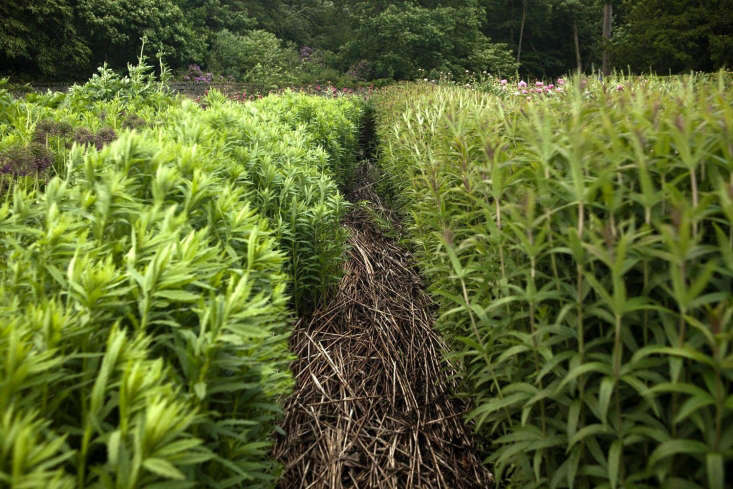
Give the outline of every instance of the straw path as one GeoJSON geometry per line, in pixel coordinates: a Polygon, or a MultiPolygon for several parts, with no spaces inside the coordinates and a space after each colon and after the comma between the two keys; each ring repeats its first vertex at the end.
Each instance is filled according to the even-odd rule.
{"type": "MultiPolygon", "coordinates": [[[[464,424],[465,407],[452,396],[456,389],[454,373],[444,360],[445,346],[432,327],[432,303],[425,293],[409,253],[390,240],[374,225],[366,211],[357,208],[345,219],[351,235],[344,275],[331,301],[316,311],[312,317],[298,322],[291,340],[297,359],[292,366],[296,382],[295,391],[285,404],[284,436],[277,437],[274,453],[285,467],[279,487],[283,489],[330,489],[353,488],[408,489],[416,488],[455,489],[486,488],[492,486],[492,476],[477,460],[471,429],[464,424]]],[[[367,187],[363,187],[372,200],[378,199],[367,187]]]]}

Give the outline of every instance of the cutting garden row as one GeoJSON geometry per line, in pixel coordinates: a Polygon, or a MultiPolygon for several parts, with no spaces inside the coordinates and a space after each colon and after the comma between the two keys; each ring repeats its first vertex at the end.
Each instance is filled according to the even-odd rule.
{"type": "Polygon", "coordinates": [[[383,190],[408,220],[410,240],[434,295],[440,302],[438,326],[454,348],[453,358],[464,376],[464,392],[474,405],[470,415],[486,443],[486,460],[494,469],[498,481],[511,487],[640,488],[663,487],[723,489],[730,481],[733,447],[733,116],[730,74],[720,76],[610,80],[573,79],[561,94],[540,97],[489,95],[462,88],[415,84],[390,89],[377,100],[383,190]]]}
{"type": "Polygon", "coordinates": [[[361,102],[353,98],[326,99],[290,93],[240,105],[213,91],[199,103],[166,94],[145,69],[132,68],[130,77],[110,80],[114,75],[105,72],[67,94],[30,95],[18,101],[0,89],[0,397],[0,486],[21,488],[272,487],[280,470],[268,454],[282,398],[292,387],[287,342],[294,310],[307,312],[338,280],[346,235],[338,223],[347,206],[338,188],[348,180],[354,167],[361,102]]]}

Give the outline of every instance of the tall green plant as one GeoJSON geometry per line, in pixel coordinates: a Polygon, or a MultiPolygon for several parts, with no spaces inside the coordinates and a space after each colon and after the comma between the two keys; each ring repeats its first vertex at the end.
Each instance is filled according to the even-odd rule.
{"type": "MultiPolygon", "coordinates": [[[[334,179],[351,149],[347,132],[355,129],[360,107],[344,99],[326,102],[326,115],[295,121],[287,112],[290,103],[237,104],[212,91],[206,99],[206,110],[192,101],[170,97],[122,97],[49,107],[27,100],[18,102],[10,132],[14,139],[32,138],[40,126],[73,128],[81,121],[98,128],[104,119],[120,131],[119,139],[102,148],[78,144],[62,151],[64,167],[44,186],[12,183],[0,199],[0,357],[5,359],[0,368],[0,483],[22,488],[44,484],[54,487],[274,487],[279,470],[268,451],[280,412],[279,401],[291,389],[288,348],[291,296],[299,309],[312,306],[338,280],[345,236],[338,222],[346,207],[334,179]],[[348,122],[342,136],[323,149],[316,120],[348,122]],[[153,122],[130,132],[124,128],[132,108],[153,122]]],[[[308,97],[291,95],[293,105],[312,105],[308,97]]],[[[48,131],[45,145],[64,139],[48,131]]]]}
{"type": "Polygon", "coordinates": [[[534,487],[726,487],[725,467],[733,461],[731,322],[733,311],[731,244],[733,238],[731,140],[730,78],[721,73],[714,81],[695,77],[591,82],[576,80],[566,97],[531,100],[482,95],[457,88],[411,85],[391,90],[379,101],[379,125],[383,166],[393,198],[410,217],[411,237],[434,295],[441,299],[439,326],[455,347],[454,359],[462,366],[466,391],[475,405],[470,417],[491,445],[487,460],[505,484],[534,487]]]}

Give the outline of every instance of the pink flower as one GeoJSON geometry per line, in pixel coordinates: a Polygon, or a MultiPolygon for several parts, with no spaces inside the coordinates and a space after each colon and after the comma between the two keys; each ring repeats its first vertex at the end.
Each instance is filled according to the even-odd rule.
{"type": "Polygon", "coordinates": [[[507,85],[508,81],[505,79],[503,79],[500,81],[501,85],[507,85]]]}
{"type": "Polygon", "coordinates": [[[528,91],[526,90],[522,90],[521,93],[526,95],[527,93],[528,95],[528,91]]]}
{"type": "Polygon", "coordinates": [[[548,87],[550,89],[554,89],[555,87],[555,85],[553,84],[549,84],[548,87]]]}
{"type": "Polygon", "coordinates": [[[527,83],[523,80],[519,82],[518,85],[520,88],[527,87],[527,83]]]}
{"type": "Polygon", "coordinates": [[[617,91],[622,91],[624,90],[624,86],[622,84],[618,84],[616,88],[617,91]]]}
{"type": "Polygon", "coordinates": [[[563,85],[565,84],[565,80],[562,78],[558,78],[557,80],[557,84],[559,85],[563,85]]]}
{"type": "Polygon", "coordinates": [[[544,83],[541,81],[537,81],[535,84],[535,86],[540,87],[544,86],[544,83]]]}

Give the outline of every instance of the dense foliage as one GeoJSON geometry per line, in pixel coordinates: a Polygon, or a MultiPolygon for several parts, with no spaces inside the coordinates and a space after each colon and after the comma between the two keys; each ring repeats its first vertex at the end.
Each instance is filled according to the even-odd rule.
{"type": "Polygon", "coordinates": [[[0,193],[0,391],[0,485],[12,487],[273,487],[279,470],[268,452],[279,415],[279,402],[291,387],[287,342],[293,305],[303,310],[323,296],[339,277],[345,237],[338,221],[346,207],[337,187],[352,164],[360,106],[357,101],[344,98],[317,101],[295,93],[247,104],[237,104],[212,91],[201,105],[150,88],[151,79],[142,63],[125,80],[105,73],[67,94],[30,95],[28,99],[13,99],[0,89],[0,155],[3,183],[0,193]],[[17,157],[41,147],[52,162],[41,169],[32,165],[37,160],[17,157]]]}
{"type": "Polygon", "coordinates": [[[518,66],[520,73],[552,76],[578,69],[600,68],[605,57],[609,69],[667,72],[717,69],[733,63],[733,7],[729,1],[646,0],[361,0],[162,0],[43,0],[39,1],[9,0],[0,4],[0,64],[4,75],[70,80],[88,77],[104,61],[117,70],[135,58],[142,36],[146,36],[154,52],[163,52],[166,62],[178,71],[194,63],[209,72],[219,71],[243,82],[265,77],[272,86],[294,83],[383,78],[409,79],[438,76],[441,71],[460,77],[466,70],[510,76],[518,66]]]}
{"type": "Polygon", "coordinates": [[[377,102],[378,126],[386,191],[409,221],[409,236],[434,295],[440,302],[438,327],[455,348],[454,360],[462,367],[466,393],[475,405],[470,415],[487,442],[487,458],[499,480],[516,487],[679,487],[724,489],[733,459],[733,253],[733,114],[729,95],[733,83],[723,72],[718,76],[673,79],[645,78],[601,82],[578,78],[561,93],[524,95],[511,89],[493,96],[455,87],[414,84],[389,89],[377,102]]]}

